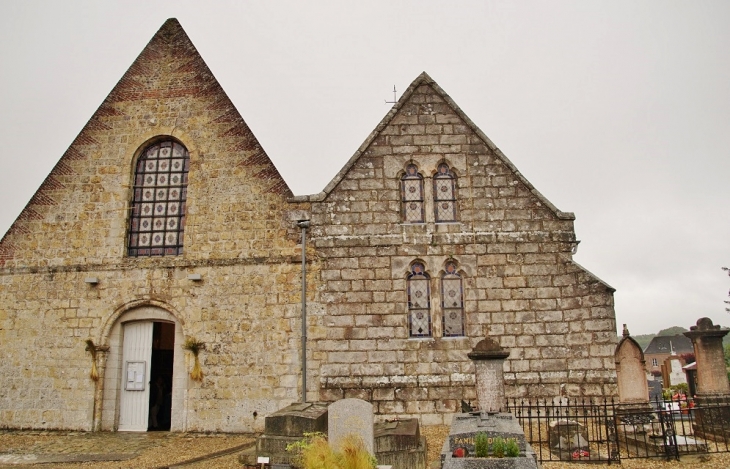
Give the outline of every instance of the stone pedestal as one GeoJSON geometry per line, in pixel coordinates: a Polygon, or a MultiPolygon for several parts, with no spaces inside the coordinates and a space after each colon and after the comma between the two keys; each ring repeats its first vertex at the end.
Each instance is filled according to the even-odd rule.
{"type": "Polygon", "coordinates": [[[494,340],[489,338],[485,338],[477,344],[473,350],[466,355],[475,363],[475,372],[476,390],[479,410],[483,412],[494,413],[501,412],[505,403],[503,368],[504,360],[509,356],[509,352],[504,349],[494,340]]]}
{"type": "Polygon", "coordinates": [[[729,333],[730,329],[722,328],[718,325],[714,325],[710,318],[702,318],[697,321],[697,325],[691,327],[689,332],[683,334],[691,339],[693,343],[697,367],[697,397],[707,396],[709,397],[730,396],[730,383],[727,377],[724,359],[724,352],[722,343],[723,337],[729,333]]]}
{"type": "Polygon", "coordinates": [[[723,438],[730,435],[730,415],[730,387],[724,362],[723,337],[728,334],[730,330],[714,324],[710,318],[702,318],[684,334],[691,339],[694,347],[697,369],[695,424],[695,434],[710,438],[714,435],[723,438]]]}
{"type": "Polygon", "coordinates": [[[503,370],[503,362],[509,355],[509,351],[503,349],[494,339],[486,338],[479,342],[467,356],[475,363],[475,378],[479,412],[456,414],[452,420],[449,437],[442,448],[441,461],[442,469],[475,469],[479,468],[502,469],[535,469],[539,467],[536,456],[526,439],[523,430],[512,414],[502,412],[505,400],[503,370]],[[515,441],[519,448],[519,455],[515,457],[475,457],[475,446],[476,438],[480,434],[486,436],[490,446],[496,438],[515,441]]]}

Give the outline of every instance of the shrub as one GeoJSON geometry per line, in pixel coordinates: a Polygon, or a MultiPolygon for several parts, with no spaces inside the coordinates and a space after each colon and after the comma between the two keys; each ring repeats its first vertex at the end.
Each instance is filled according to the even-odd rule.
{"type": "Polygon", "coordinates": [[[365,447],[362,439],[354,435],[348,435],[343,441],[341,445],[341,452],[340,457],[342,464],[342,469],[374,469],[378,466],[375,457],[370,454],[365,447]]]}
{"type": "Polygon", "coordinates": [[[294,466],[299,469],[374,469],[378,466],[376,459],[366,450],[362,441],[359,437],[352,435],[345,438],[341,445],[341,452],[335,452],[330,446],[325,435],[321,433],[305,433],[305,438],[295,443],[287,445],[287,451],[295,453],[293,460],[294,466]]]}
{"type": "Polygon", "coordinates": [[[505,455],[505,451],[506,445],[505,440],[501,437],[496,437],[493,441],[492,449],[494,457],[499,458],[503,458],[505,455]]]}
{"type": "Polygon", "coordinates": [[[515,457],[519,456],[520,452],[519,446],[516,440],[514,439],[509,439],[506,444],[505,451],[506,455],[509,457],[515,457]]]}
{"type": "Polygon", "coordinates": [[[486,434],[482,432],[475,434],[475,456],[477,457],[484,458],[488,457],[489,452],[489,448],[488,439],[486,434]]]}

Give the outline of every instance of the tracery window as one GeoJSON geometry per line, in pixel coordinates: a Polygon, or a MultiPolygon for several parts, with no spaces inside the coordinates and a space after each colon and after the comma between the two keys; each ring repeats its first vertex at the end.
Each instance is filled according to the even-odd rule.
{"type": "Polygon", "coordinates": [[[437,174],[433,177],[434,197],[435,222],[453,222],[457,219],[456,215],[455,176],[451,171],[449,167],[446,163],[441,163],[438,167],[437,174]]]}
{"type": "Polygon", "coordinates": [[[135,172],[128,241],[128,256],[161,256],[180,255],[183,251],[183,234],[185,225],[187,188],[189,165],[189,152],[184,146],[174,140],[167,140],[151,145],[144,150],[137,161],[135,172]]]}
{"type": "Polygon", "coordinates": [[[423,177],[419,172],[415,164],[409,164],[406,168],[405,173],[401,179],[401,194],[402,200],[403,220],[407,223],[424,223],[424,202],[423,177]]]}
{"type": "Polygon", "coordinates": [[[432,334],[430,307],[430,279],[422,263],[414,263],[407,278],[408,313],[409,315],[409,333],[410,337],[430,337],[432,334]]]}
{"type": "Polygon", "coordinates": [[[447,337],[464,336],[464,317],[463,286],[462,279],[458,272],[456,263],[452,262],[448,262],[445,267],[441,280],[442,295],[443,331],[443,336],[447,337]]]}

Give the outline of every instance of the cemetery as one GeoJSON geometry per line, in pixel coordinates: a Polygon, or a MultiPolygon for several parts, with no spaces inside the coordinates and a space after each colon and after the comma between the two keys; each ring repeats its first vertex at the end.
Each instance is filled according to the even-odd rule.
{"type": "Polygon", "coordinates": [[[353,438],[362,443],[362,449],[373,456],[379,467],[461,469],[531,469],[549,461],[614,463],[634,459],[679,460],[683,457],[730,451],[727,428],[730,409],[730,385],[725,374],[716,373],[720,365],[722,339],[730,330],[715,325],[708,318],[701,318],[686,334],[693,342],[697,355],[697,395],[691,398],[681,397],[688,402],[649,400],[642,350],[626,329],[616,348],[615,358],[618,377],[619,399],[577,400],[558,397],[540,402],[505,398],[503,370],[509,351],[490,338],[483,339],[467,355],[474,362],[476,403],[463,402],[462,413],[454,413],[438,460],[429,466],[426,455],[426,439],[421,436],[418,419],[377,420],[372,404],[356,398],[343,399],[332,403],[295,403],[266,417],[266,430],[257,440],[256,445],[240,454],[239,460],[252,469],[265,460],[270,468],[307,467],[298,465],[296,445],[318,434],[335,450],[353,438]]]}

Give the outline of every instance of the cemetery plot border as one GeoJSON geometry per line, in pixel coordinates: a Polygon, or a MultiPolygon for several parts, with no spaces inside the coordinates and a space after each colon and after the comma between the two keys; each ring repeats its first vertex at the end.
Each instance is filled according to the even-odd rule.
{"type": "Polygon", "coordinates": [[[680,460],[683,455],[702,453],[715,453],[730,452],[730,401],[695,400],[682,397],[677,399],[659,400],[632,408],[627,408],[612,400],[582,400],[562,398],[545,400],[507,399],[508,411],[514,415],[522,427],[540,462],[553,461],[618,463],[621,459],[652,458],[671,460],[680,460]]]}

